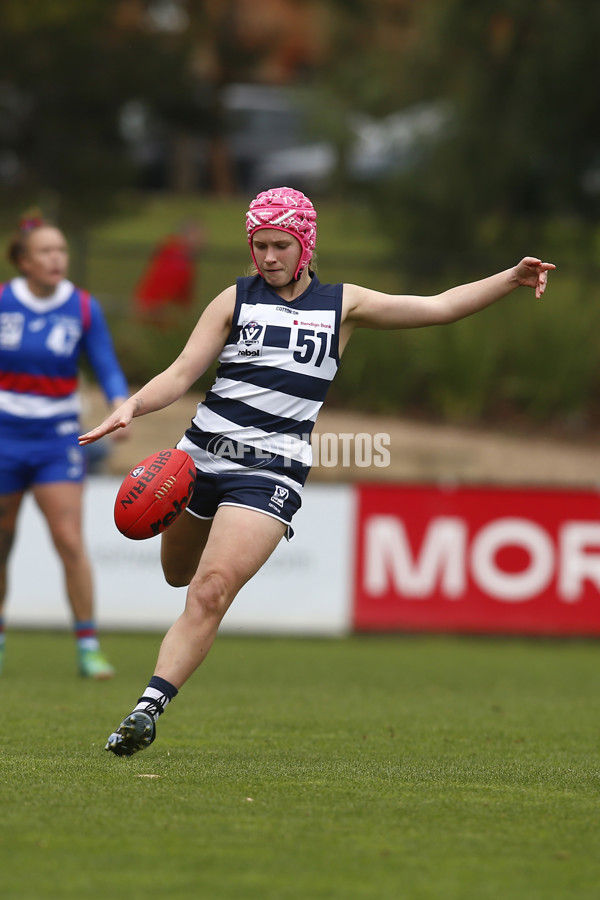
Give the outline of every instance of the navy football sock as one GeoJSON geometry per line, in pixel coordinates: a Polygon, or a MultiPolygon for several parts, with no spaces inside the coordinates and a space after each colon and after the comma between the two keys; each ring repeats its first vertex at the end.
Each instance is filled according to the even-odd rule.
{"type": "Polygon", "coordinates": [[[148,685],[142,697],[140,697],[134,711],[142,710],[152,717],[153,721],[156,722],[158,718],[164,711],[169,702],[177,695],[178,689],[168,681],[158,676],[152,676],[148,685]]]}

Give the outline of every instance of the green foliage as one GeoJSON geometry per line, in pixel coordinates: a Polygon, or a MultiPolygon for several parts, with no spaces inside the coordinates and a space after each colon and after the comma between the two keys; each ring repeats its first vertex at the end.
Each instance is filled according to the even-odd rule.
{"type": "MultiPolygon", "coordinates": [[[[502,422],[517,417],[534,423],[596,425],[600,415],[600,308],[596,260],[600,258],[600,232],[573,219],[549,219],[538,235],[546,256],[557,264],[543,301],[536,301],[532,291],[522,289],[489,309],[453,325],[395,332],[359,330],[352,339],[327,401],[331,405],[377,412],[425,416],[452,421],[502,422]]],[[[246,271],[248,261],[241,199],[226,202],[205,197],[176,198],[164,197],[124,204],[122,213],[91,232],[87,242],[74,245],[77,280],[98,296],[107,312],[120,359],[133,386],[143,383],[171,363],[178,354],[207,302],[246,271]],[[181,317],[174,312],[164,330],[137,322],[131,298],[136,283],[156,241],[189,217],[198,219],[206,227],[208,243],[199,260],[196,290],[191,310],[181,317]]],[[[449,275],[434,274],[425,262],[418,276],[402,266],[403,255],[397,252],[389,235],[382,236],[373,226],[373,219],[364,205],[323,201],[319,205],[319,272],[320,280],[353,282],[391,293],[436,293],[450,286],[490,274],[481,259],[457,261],[449,275]]],[[[510,266],[527,252],[540,252],[539,246],[529,247],[523,234],[515,226],[511,256],[495,255],[496,270],[510,266]]],[[[214,367],[197,384],[201,390],[209,389],[214,367]]],[[[11,277],[9,266],[0,260],[0,280],[11,277]]],[[[492,246],[496,231],[490,222],[484,239],[492,246]]]]}
{"type": "Polygon", "coordinates": [[[77,678],[70,635],[10,632],[3,684],[3,744],[0,786],[0,858],[3,900],[98,900],[111,896],[182,900],[198,895],[226,900],[306,900],[310,898],[457,900],[532,900],[568,900],[595,896],[598,881],[597,776],[597,724],[600,712],[597,646],[591,642],[499,641],[426,637],[390,637],[338,640],[219,638],[206,665],[191,679],[160,721],[154,745],[128,760],[104,753],[105,738],[135,702],[154,662],[158,635],[110,635],[103,642],[119,672],[113,683],[86,683],[77,678]]]}
{"type": "Polygon", "coordinates": [[[596,287],[586,287],[569,273],[556,272],[544,300],[536,301],[532,293],[522,290],[489,309],[453,325],[398,333],[360,332],[353,338],[335,384],[335,400],[342,404],[386,413],[425,414],[448,421],[502,421],[508,418],[542,422],[590,424],[597,419],[598,409],[596,398],[599,385],[599,315],[596,287]]]}
{"type": "Polygon", "coordinates": [[[18,212],[24,205],[44,205],[47,212],[67,228],[98,220],[114,209],[120,191],[131,184],[135,174],[119,125],[119,114],[126,102],[151,100],[153,109],[174,127],[193,117],[194,106],[187,83],[186,41],[182,38],[176,48],[167,36],[144,26],[143,11],[128,17],[124,5],[114,0],[65,0],[58,2],[29,4],[26,16],[18,0],[5,0],[0,7],[0,30],[4,38],[0,61],[0,102],[2,151],[6,157],[19,160],[19,174],[7,184],[3,200],[3,216],[8,209],[18,212]]]}
{"type": "MultiPolygon", "coordinates": [[[[470,0],[439,0],[433,3],[412,5],[412,38],[393,62],[388,55],[388,109],[398,109],[417,103],[446,102],[450,118],[435,140],[416,144],[411,164],[390,174],[385,182],[364,192],[379,214],[377,223],[403,250],[401,268],[417,277],[430,269],[453,279],[453,272],[477,258],[486,270],[497,268],[497,259],[514,256],[516,236],[543,252],[539,239],[549,219],[574,216],[593,222],[600,214],[599,167],[600,128],[593,85],[599,72],[597,46],[600,33],[599,9],[539,0],[525,4],[507,0],[473,4],[470,0]]],[[[366,87],[358,96],[368,96],[366,87]]],[[[372,80],[382,83],[372,72],[372,80]]]]}

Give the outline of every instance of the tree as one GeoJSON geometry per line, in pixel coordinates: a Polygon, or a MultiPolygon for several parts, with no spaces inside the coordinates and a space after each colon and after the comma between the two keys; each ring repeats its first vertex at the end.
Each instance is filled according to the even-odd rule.
{"type": "Polygon", "coordinates": [[[446,269],[455,258],[485,252],[491,259],[493,246],[503,255],[525,239],[541,240],[544,222],[551,216],[574,216],[585,222],[596,219],[600,210],[600,120],[597,115],[596,82],[599,72],[597,46],[600,35],[600,8],[580,2],[565,4],[552,0],[476,0],[433,0],[415,7],[417,40],[398,63],[396,77],[410,92],[412,101],[446,100],[452,112],[452,123],[434,149],[424,153],[418,166],[389,180],[376,195],[376,201],[386,206],[385,228],[392,228],[403,251],[403,262],[415,271],[422,271],[433,257],[446,269]]]}
{"type": "Polygon", "coordinates": [[[0,8],[0,31],[4,37],[0,63],[0,167],[6,177],[4,209],[47,198],[55,204],[63,224],[97,218],[110,209],[119,190],[133,182],[133,167],[120,125],[120,114],[126,103],[134,99],[148,100],[159,115],[173,126],[197,120],[197,109],[192,98],[184,37],[156,29],[144,16],[144,5],[131,0],[31,0],[25,6],[17,0],[4,0],[0,8]]]}
{"type": "Polygon", "coordinates": [[[4,211],[43,198],[58,209],[62,222],[100,217],[111,208],[122,189],[139,183],[139,171],[126,138],[126,127],[144,132],[135,145],[141,156],[154,158],[160,184],[187,192],[202,187],[231,193],[237,186],[227,151],[227,124],[221,97],[223,87],[234,81],[255,79],[266,59],[273,70],[291,77],[311,56],[314,39],[300,40],[293,27],[307,19],[317,0],[282,0],[277,22],[240,0],[30,0],[25,6],[18,0],[4,0],[0,6],[0,32],[4,41],[0,58],[0,181],[5,188],[4,211]]]}

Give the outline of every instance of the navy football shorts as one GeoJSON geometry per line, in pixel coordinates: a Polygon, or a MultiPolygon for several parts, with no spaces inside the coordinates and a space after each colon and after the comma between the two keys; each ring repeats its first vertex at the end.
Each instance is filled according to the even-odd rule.
{"type": "Polygon", "coordinates": [[[186,510],[197,518],[209,520],[213,518],[219,506],[226,505],[256,510],[279,520],[287,526],[286,537],[290,541],[294,534],[291,524],[292,517],[301,506],[301,497],[299,493],[274,479],[258,475],[248,475],[244,473],[208,474],[198,471],[193,493],[186,510]]]}

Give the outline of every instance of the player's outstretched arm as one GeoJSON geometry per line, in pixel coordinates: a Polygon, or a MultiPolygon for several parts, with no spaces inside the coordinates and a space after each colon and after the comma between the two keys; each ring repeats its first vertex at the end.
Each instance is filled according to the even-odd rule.
{"type": "Polygon", "coordinates": [[[344,285],[344,319],[348,326],[387,329],[419,327],[453,322],[470,315],[490,305],[509,294],[519,286],[533,287],[536,297],[541,297],[546,289],[548,273],[556,267],[535,257],[525,257],[516,266],[481,280],[451,288],[437,295],[427,297],[406,295],[388,295],[354,285],[344,285]]]}
{"type": "Polygon", "coordinates": [[[99,425],[79,437],[80,446],[89,444],[118,429],[127,427],[135,417],[162,409],[179,399],[208,368],[220,352],[230,331],[235,298],[235,287],[231,287],[214,299],[204,311],[181,353],[171,365],[152,379],[135,394],[128,398],[99,425]]]}

